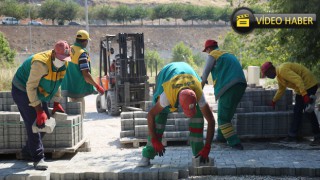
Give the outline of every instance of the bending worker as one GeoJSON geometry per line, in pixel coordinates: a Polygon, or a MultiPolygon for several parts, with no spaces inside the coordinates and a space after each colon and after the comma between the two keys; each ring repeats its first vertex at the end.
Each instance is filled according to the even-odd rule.
{"type": "Polygon", "coordinates": [[[54,104],[52,114],[58,111],[61,112],[65,112],[59,102],[60,98],[60,90],[59,88],[66,73],[66,69],[69,61],[70,61],[70,47],[66,41],[58,41],[55,45],[54,50],[50,50],[38,53],[31,56],[19,67],[12,81],[12,94],[14,101],[17,105],[20,113],[24,121],[27,134],[27,141],[26,146],[23,147],[22,152],[22,157],[25,159],[32,159],[35,170],[46,170],[48,167],[44,160],[44,148],[41,140],[44,134],[45,133],[32,133],[32,126],[35,120],[38,127],[44,127],[45,121],[50,117],[47,104],[53,98],[54,104]]]}
{"type": "Polygon", "coordinates": [[[295,100],[293,121],[291,122],[287,138],[284,139],[284,141],[289,142],[296,142],[298,134],[299,127],[302,119],[303,110],[307,118],[311,120],[313,135],[314,133],[314,141],[309,145],[313,146],[320,145],[320,133],[319,124],[316,115],[313,109],[311,112],[304,110],[309,103],[310,105],[311,101],[310,96],[315,94],[318,88],[318,82],[315,77],[307,68],[302,65],[295,63],[284,63],[277,67],[273,66],[272,62],[265,62],[261,67],[262,76],[265,77],[265,76],[272,79],[277,78],[279,88],[273,98],[272,103],[273,108],[276,103],[281,97],[284,93],[287,87],[291,88],[296,92],[295,100]]]}
{"type": "Polygon", "coordinates": [[[146,166],[150,165],[150,159],[154,159],[156,155],[162,156],[165,151],[163,144],[161,142],[167,119],[168,113],[176,111],[179,104],[182,108],[184,113],[190,120],[189,124],[190,136],[190,143],[192,150],[194,156],[200,156],[200,160],[203,162],[207,162],[214,133],[215,123],[213,115],[205,98],[201,86],[201,79],[191,67],[187,63],[181,62],[174,62],[167,65],[159,72],[157,80],[156,89],[153,98],[153,108],[149,111],[147,116],[149,133],[147,145],[143,148],[141,161],[139,162],[138,166],[146,166]],[[203,115],[208,122],[208,127],[205,144],[203,142],[203,130],[204,124],[203,115]]]}
{"type": "Polygon", "coordinates": [[[205,43],[205,47],[203,51],[207,53],[208,55],[202,76],[202,88],[206,84],[209,73],[211,73],[214,84],[214,94],[217,101],[218,99],[218,131],[216,140],[219,142],[226,142],[227,140],[228,145],[235,149],[242,150],[244,149],[237,135],[231,122],[237,107],[244,93],[247,86],[246,80],[241,66],[237,58],[233,54],[229,53],[219,50],[218,43],[214,40],[207,40],[205,43]]]}

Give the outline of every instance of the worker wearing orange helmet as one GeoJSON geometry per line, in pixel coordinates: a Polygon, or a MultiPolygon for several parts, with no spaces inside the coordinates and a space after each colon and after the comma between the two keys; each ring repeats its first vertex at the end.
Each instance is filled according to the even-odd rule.
{"type": "Polygon", "coordinates": [[[295,95],[294,116],[293,120],[291,123],[289,129],[288,136],[284,141],[290,142],[297,141],[298,130],[302,119],[303,110],[307,117],[307,118],[311,120],[313,135],[314,133],[314,141],[309,145],[313,146],[320,145],[320,134],[319,123],[316,116],[314,110],[309,111],[311,112],[306,111],[307,105],[311,103],[310,95],[315,95],[318,88],[318,82],[316,78],[305,66],[295,63],[284,63],[277,67],[276,67],[270,62],[265,62],[261,67],[262,77],[267,77],[272,79],[277,78],[279,88],[273,98],[272,103],[273,108],[276,103],[281,97],[284,93],[287,87],[294,89],[296,96],[295,95]]]}
{"type": "Polygon", "coordinates": [[[244,93],[247,86],[246,80],[240,63],[236,57],[232,54],[227,52],[221,51],[218,46],[218,43],[214,40],[206,40],[203,52],[208,53],[206,64],[203,71],[202,77],[202,88],[207,81],[208,75],[211,73],[214,85],[214,93],[215,97],[218,101],[218,131],[216,140],[222,142],[227,141],[228,145],[235,149],[242,150],[244,149],[235,131],[231,122],[237,107],[244,93]]]}
{"type": "Polygon", "coordinates": [[[147,115],[149,133],[147,145],[143,149],[142,158],[138,165],[139,166],[148,166],[150,163],[150,159],[153,159],[156,155],[163,156],[165,149],[161,142],[161,141],[167,120],[168,113],[176,111],[179,105],[181,106],[185,116],[191,118],[189,123],[190,137],[190,143],[192,150],[194,156],[199,156],[202,162],[207,162],[211,147],[211,143],[213,138],[215,125],[214,117],[204,96],[201,86],[201,79],[191,67],[186,62],[174,62],[167,65],[159,72],[157,80],[156,89],[153,98],[154,105],[147,115]],[[205,145],[203,142],[203,131],[204,123],[203,116],[208,121],[208,127],[205,145]]]}

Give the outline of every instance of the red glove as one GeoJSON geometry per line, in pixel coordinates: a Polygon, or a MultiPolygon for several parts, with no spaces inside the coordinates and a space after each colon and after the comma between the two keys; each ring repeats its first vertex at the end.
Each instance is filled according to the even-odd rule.
{"type": "Polygon", "coordinates": [[[307,94],[303,96],[303,100],[305,104],[309,104],[311,101],[308,95],[307,94]]]}
{"type": "Polygon", "coordinates": [[[59,102],[54,102],[54,108],[53,106],[52,114],[54,114],[56,112],[60,112],[65,113],[64,109],[63,108],[59,102]]]}
{"type": "Polygon", "coordinates": [[[210,152],[211,146],[210,144],[206,144],[201,151],[197,154],[196,158],[198,158],[200,155],[200,162],[207,163],[205,162],[209,162],[209,158],[208,156],[210,152]]]}
{"type": "Polygon", "coordinates": [[[45,112],[42,110],[38,111],[37,112],[36,124],[38,128],[44,128],[45,126],[45,121],[47,120],[47,116],[45,112]]]}
{"type": "Polygon", "coordinates": [[[271,104],[271,105],[273,108],[274,110],[275,108],[276,102],[272,101],[271,104]]]}
{"type": "Polygon", "coordinates": [[[163,156],[164,152],[165,154],[165,149],[161,142],[157,141],[159,140],[155,138],[151,138],[151,141],[153,146],[155,150],[158,154],[159,156],[163,156]]]}
{"type": "Polygon", "coordinates": [[[102,86],[101,86],[97,84],[95,87],[100,94],[103,95],[105,91],[102,86]]]}

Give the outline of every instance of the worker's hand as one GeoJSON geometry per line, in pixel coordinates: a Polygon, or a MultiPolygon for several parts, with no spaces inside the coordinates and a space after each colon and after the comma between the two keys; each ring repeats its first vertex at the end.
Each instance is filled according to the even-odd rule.
{"type": "Polygon", "coordinates": [[[308,95],[307,94],[303,96],[303,100],[305,104],[309,104],[311,101],[308,95]]]}
{"type": "Polygon", "coordinates": [[[35,112],[37,113],[36,124],[38,128],[44,128],[45,126],[45,122],[47,119],[47,114],[42,110],[35,112]]]}
{"type": "Polygon", "coordinates": [[[105,91],[102,86],[101,86],[97,84],[95,87],[100,94],[103,95],[105,91]]]}
{"type": "Polygon", "coordinates": [[[66,113],[65,112],[63,108],[59,102],[54,102],[53,111],[52,109],[52,114],[54,114],[56,112],[66,113]]]}
{"type": "Polygon", "coordinates": [[[196,156],[197,159],[200,155],[200,162],[204,163],[209,162],[209,158],[208,156],[210,152],[211,146],[210,144],[206,144],[203,148],[196,156]]]}
{"type": "Polygon", "coordinates": [[[165,149],[161,142],[159,142],[157,138],[151,138],[151,141],[153,146],[155,150],[161,158],[161,155],[162,157],[165,152],[165,149]]]}

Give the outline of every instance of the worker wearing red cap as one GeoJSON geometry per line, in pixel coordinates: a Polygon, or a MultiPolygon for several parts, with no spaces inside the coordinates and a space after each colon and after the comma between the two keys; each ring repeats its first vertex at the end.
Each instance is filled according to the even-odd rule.
{"type": "Polygon", "coordinates": [[[146,166],[150,165],[150,159],[153,159],[157,155],[162,156],[165,151],[165,149],[161,142],[167,119],[168,113],[176,111],[180,104],[185,115],[190,118],[189,128],[190,132],[190,143],[192,150],[194,156],[199,156],[201,161],[205,162],[209,160],[208,158],[214,133],[215,123],[213,115],[205,99],[201,86],[201,79],[193,69],[185,62],[175,62],[167,65],[159,72],[157,80],[156,89],[153,98],[154,107],[148,112],[147,118],[149,131],[148,142],[143,149],[142,155],[143,157],[137,166],[146,166]],[[208,127],[205,146],[203,142],[203,128],[204,124],[203,115],[208,123],[208,127]]]}
{"type": "MultiPolygon", "coordinates": [[[[290,142],[297,141],[298,130],[301,122],[302,116],[303,111],[310,102],[310,96],[315,94],[318,88],[318,83],[316,78],[307,68],[302,65],[295,63],[284,63],[277,67],[273,66],[272,62],[265,62],[261,67],[262,77],[267,77],[272,79],[277,78],[279,88],[273,98],[272,103],[273,108],[276,103],[281,97],[284,93],[287,87],[294,89],[296,94],[295,99],[294,112],[294,116],[293,120],[290,125],[288,136],[284,141],[290,142]]],[[[319,125],[314,109],[310,112],[304,110],[306,117],[311,120],[313,135],[314,133],[314,141],[309,145],[313,146],[320,145],[320,132],[319,125]]]]}
{"type": "Polygon", "coordinates": [[[237,58],[233,54],[229,53],[219,50],[218,43],[214,40],[207,40],[205,43],[205,47],[203,51],[204,52],[208,53],[208,55],[202,76],[202,88],[207,80],[208,76],[211,72],[214,88],[214,92],[215,96],[218,101],[218,131],[216,140],[222,142],[227,141],[228,145],[235,149],[243,150],[243,147],[231,123],[233,117],[236,110],[237,106],[241,99],[244,93],[247,86],[246,80],[241,66],[237,58]]]}

